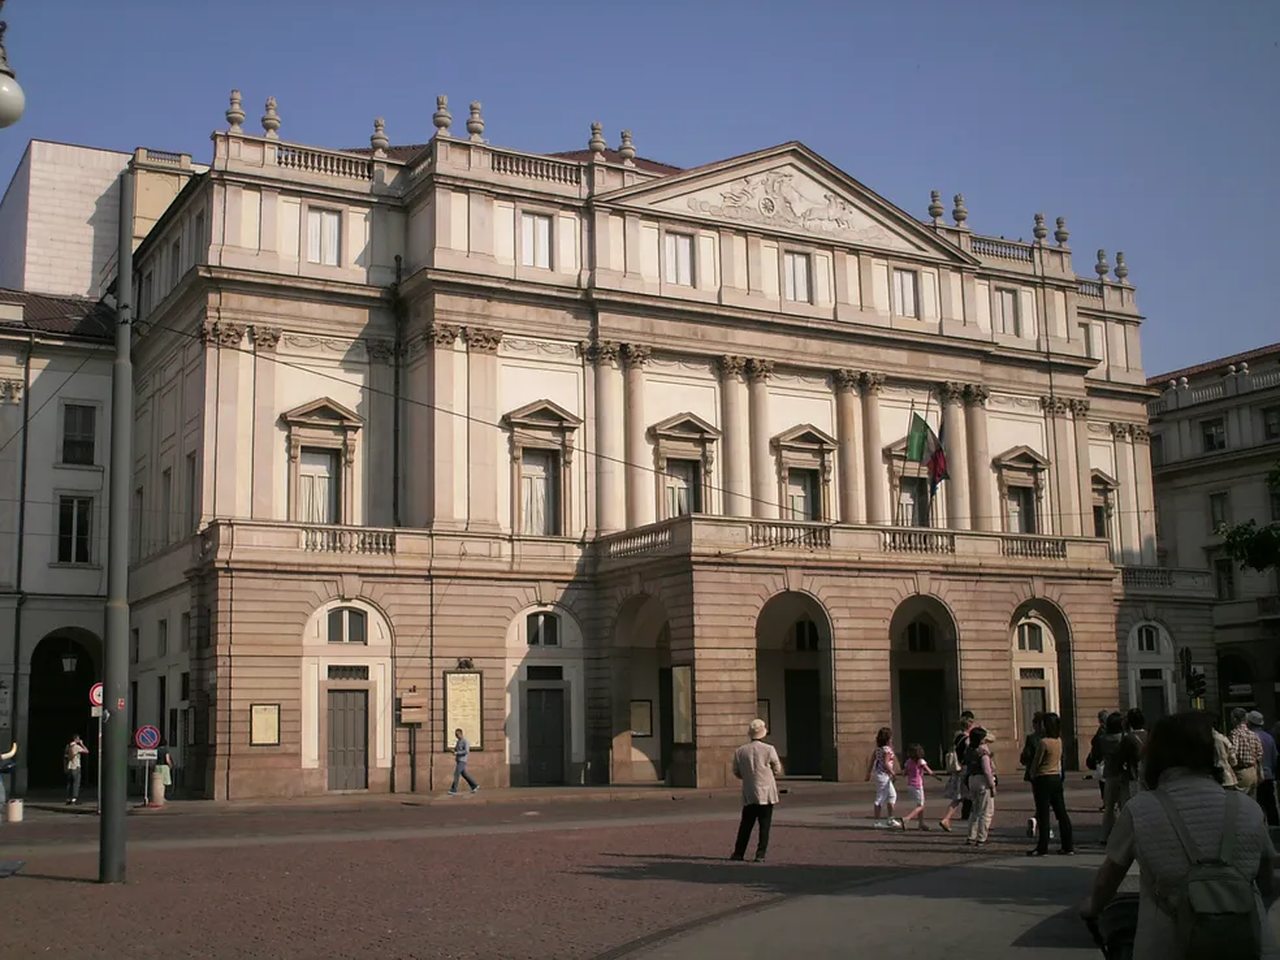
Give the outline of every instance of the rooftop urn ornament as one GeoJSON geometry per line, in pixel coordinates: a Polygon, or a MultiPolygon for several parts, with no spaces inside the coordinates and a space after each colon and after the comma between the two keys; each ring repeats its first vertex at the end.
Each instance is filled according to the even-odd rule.
{"type": "Polygon", "coordinates": [[[621,142],[618,152],[623,161],[624,165],[630,166],[634,166],[634,160],[636,152],[632,138],[632,134],[630,130],[621,130],[621,142]]]}
{"type": "Polygon", "coordinates": [[[469,106],[469,116],[466,122],[466,128],[468,132],[470,140],[474,142],[481,142],[485,126],[481,113],[482,105],[480,101],[472,101],[469,106]]]}
{"type": "Polygon", "coordinates": [[[433,124],[436,128],[437,135],[448,136],[452,120],[452,116],[448,108],[448,100],[447,95],[439,95],[436,99],[437,108],[432,117],[433,124]]]}
{"type": "Polygon", "coordinates": [[[1066,226],[1066,218],[1061,216],[1056,218],[1056,228],[1054,234],[1056,243],[1060,246],[1066,246],[1069,239],[1070,234],[1066,226]]]}
{"type": "Polygon", "coordinates": [[[944,213],[944,208],[940,199],[940,191],[934,190],[930,192],[930,202],[928,208],[929,215],[935,224],[939,223],[944,213]]]}
{"type": "Polygon", "coordinates": [[[1247,376],[1250,374],[1249,367],[1247,361],[1241,361],[1239,367],[1239,371],[1240,375],[1247,376]]]}
{"type": "Polygon", "coordinates": [[[381,117],[377,117],[374,121],[374,131],[370,138],[370,144],[374,151],[374,155],[378,157],[382,157],[386,155],[386,151],[389,145],[389,141],[385,131],[385,119],[381,117]]]}
{"type": "Polygon", "coordinates": [[[1110,268],[1107,259],[1105,249],[1098,249],[1097,254],[1097,261],[1094,268],[1097,275],[1100,281],[1105,279],[1110,268]]]}
{"type": "Polygon", "coordinates": [[[1045,215],[1042,213],[1035,213],[1034,218],[1033,236],[1038,244],[1042,244],[1047,237],[1048,231],[1045,222],[1045,215]]]}
{"type": "Polygon", "coordinates": [[[267,138],[272,139],[279,139],[278,131],[281,123],[277,108],[277,101],[275,97],[268,97],[265,106],[265,112],[261,119],[261,123],[267,138]]]}
{"type": "Polygon", "coordinates": [[[607,145],[602,132],[603,128],[602,123],[598,121],[591,123],[591,134],[588,144],[588,148],[593,155],[593,159],[602,159],[606,149],[607,145]]]}
{"type": "Polygon", "coordinates": [[[968,218],[968,213],[962,193],[957,193],[954,197],[954,206],[952,212],[953,219],[957,227],[963,227],[968,218]]]}
{"type": "Polygon", "coordinates": [[[243,132],[242,124],[246,117],[242,104],[241,91],[234,88],[230,93],[229,105],[224,115],[229,125],[228,133],[239,134],[243,132]]]}
{"type": "Polygon", "coordinates": [[[1116,260],[1114,272],[1117,279],[1122,283],[1126,282],[1129,270],[1125,261],[1125,257],[1123,251],[1117,251],[1116,256],[1116,260]]]}
{"type": "MultiPolygon", "coordinates": [[[[4,42],[4,35],[8,25],[0,19],[0,129],[16,123],[22,116],[25,108],[25,94],[18,82],[15,73],[8,63],[4,42]]],[[[4,0],[0,0],[0,10],[4,9],[4,0]]]]}

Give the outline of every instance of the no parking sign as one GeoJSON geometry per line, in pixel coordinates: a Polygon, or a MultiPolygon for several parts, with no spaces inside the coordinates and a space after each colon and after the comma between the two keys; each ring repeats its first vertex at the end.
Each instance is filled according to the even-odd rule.
{"type": "Polygon", "coordinates": [[[158,746],[161,737],[159,729],[152,725],[143,725],[136,730],[134,736],[134,746],[140,749],[151,750],[158,746]]]}

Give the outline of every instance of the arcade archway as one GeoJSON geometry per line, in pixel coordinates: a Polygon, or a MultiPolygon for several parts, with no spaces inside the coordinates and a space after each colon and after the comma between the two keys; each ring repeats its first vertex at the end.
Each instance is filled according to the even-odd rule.
{"type": "Polygon", "coordinates": [[[776,595],[765,604],[756,620],[756,665],[757,713],[770,727],[770,741],[778,749],[787,776],[821,776],[831,780],[836,778],[836,762],[832,667],[832,627],[824,607],[809,594],[791,591],[776,595]]]}
{"type": "Polygon", "coordinates": [[[917,595],[906,599],[897,608],[890,624],[893,721],[895,740],[905,752],[913,743],[921,745],[930,764],[941,771],[946,753],[950,748],[960,710],[957,629],[954,619],[945,605],[934,597],[917,595]]]}
{"type": "Polygon", "coordinates": [[[101,675],[101,642],[92,634],[79,628],[66,628],[46,635],[31,652],[26,758],[28,789],[50,789],[64,784],[63,757],[65,746],[73,734],[80,734],[91,752],[83,761],[83,779],[86,789],[97,780],[97,727],[90,715],[89,690],[101,675]]]}

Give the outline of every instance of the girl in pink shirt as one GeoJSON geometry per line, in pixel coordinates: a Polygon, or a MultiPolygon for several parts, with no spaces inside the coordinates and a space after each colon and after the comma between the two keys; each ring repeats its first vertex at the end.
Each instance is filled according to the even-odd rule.
{"type": "Polygon", "coordinates": [[[921,744],[912,744],[908,750],[908,757],[904,766],[907,784],[907,795],[914,808],[902,818],[901,827],[905,832],[907,821],[916,819],[920,830],[928,830],[924,815],[925,809],[925,797],[923,780],[926,775],[940,779],[939,775],[932,770],[925,759],[925,753],[921,744]]]}

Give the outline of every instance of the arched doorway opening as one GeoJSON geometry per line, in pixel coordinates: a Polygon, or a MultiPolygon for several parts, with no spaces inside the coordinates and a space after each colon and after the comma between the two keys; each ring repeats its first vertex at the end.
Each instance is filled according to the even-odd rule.
{"type": "Polygon", "coordinates": [[[957,629],[949,610],[936,598],[916,594],[900,603],[891,620],[891,683],[895,740],[904,752],[913,744],[921,745],[930,764],[941,771],[946,752],[950,749],[960,711],[957,629]]]}
{"type": "Polygon", "coordinates": [[[1014,731],[1012,742],[1016,750],[1032,731],[1034,714],[1038,712],[1056,712],[1062,719],[1064,759],[1070,769],[1078,769],[1078,738],[1076,734],[1073,670],[1069,623],[1057,605],[1038,599],[1021,604],[1015,611],[1010,624],[1010,642],[1012,661],[1014,731]]]}
{"type": "Polygon", "coordinates": [[[833,714],[832,627],[824,607],[809,594],[790,591],[773,596],[763,607],[756,621],[756,679],[757,713],[770,726],[770,741],[778,749],[787,776],[819,776],[836,779],[835,727],[833,714]]]}
{"type": "Polygon", "coordinates": [[[1130,632],[1127,645],[1128,663],[1128,703],[1142,710],[1147,729],[1151,729],[1158,720],[1174,711],[1176,703],[1175,662],[1173,643],[1168,631],[1156,621],[1144,621],[1135,625],[1130,632]]]}
{"type": "Polygon", "coordinates": [[[1220,655],[1218,662],[1220,701],[1224,725],[1228,724],[1231,710],[1238,707],[1247,710],[1256,707],[1256,699],[1254,689],[1254,670],[1252,664],[1244,656],[1234,653],[1220,655]]]}
{"type": "Polygon", "coordinates": [[[614,688],[612,782],[619,783],[667,782],[674,785],[675,718],[669,620],[665,606],[655,595],[641,594],[629,598],[621,605],[615,624],[613,639],[613,680],[614,688]]]}
{"type": "Polygon", "coordinates": [[[96,721],[90,715],[89,694],[91,686],[101,678],[101,643],[95,635],[78,628],[65,628],[46,635],[33,649],[31,657],[26,755],[28,789],[43,790],[64,785],[63,755],[65,747],[73,734],[79,734],[91,751],[82,761],[82,781],[87,794],[96,782],[98,759],[96,721]]]}

